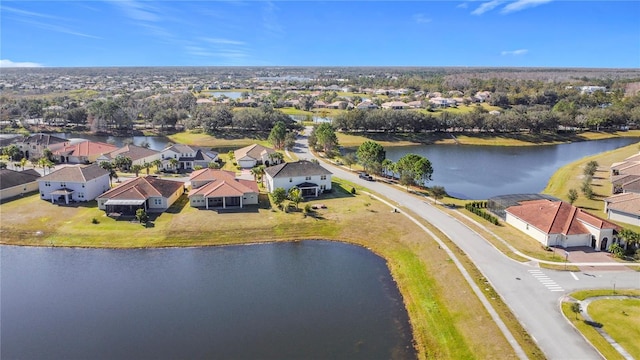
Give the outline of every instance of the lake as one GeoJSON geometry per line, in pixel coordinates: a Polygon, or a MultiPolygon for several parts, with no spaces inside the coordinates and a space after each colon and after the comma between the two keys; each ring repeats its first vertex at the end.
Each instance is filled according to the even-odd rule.
{"type": "Polygon", "coordinates": [[[433,181],[427,183],[428,186],[443,185],[449,194],[464,199],[486,199],[497,195],[523,193],[539,193],[545,188],[550,178],[560,167],[584,157],[615,149],[638,142],[638,138],[613,138],[609,139],[554,145],[515,147],[495,146],[448,145],[427,145],[386,148],[386,157],[395,162],[408,153],[414,153],[428,158],[431,162],[434,170],[433,181]]]}
{"type": "Polygon", "coordinates": [[[2,341],[0,357],[4,359],[232,359],[415,359],[410,327],[400,294],[383,259],[363,248],[341,243],[320,241],[202,248],[115,250],[0,246],[1,265],[0,321],[2,341]]]}

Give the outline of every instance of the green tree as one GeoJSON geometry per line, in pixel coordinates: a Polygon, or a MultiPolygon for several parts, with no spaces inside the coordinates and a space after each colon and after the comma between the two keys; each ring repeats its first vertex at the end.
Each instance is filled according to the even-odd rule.
{"type": "Polygon", "coordinates": [[[136,164],[131,166],[131,170],[134,174],[135,172],[135,176],[138,177],[139,173],[143,168],[144,167],[138,164],[136,164]]]}
{"type": "Polygon", "coordinates": [[[155,166],[156,166],[156,170],[159,172],[162,166],[162,161],[159,159],[155,159],[157,160],[154,160],[151,164],[155,166]]]}
{"type": "Polygon", "coordinates": [[[18,157],[20,153],[20,150],[18,146],[14,144],[12,144],[2,149],[4,150],[2,152],[2,153],[8,156],[10,160],[18,160],[18,157]]]}
{"type": "Polygon", "coordinates": [[[145,161],[142,166],[146,171],[146,174],[149,175],[150,169],[152,166],[152,164],[146,161],[145,161]]]}
{"type": "Polygon", "coordinates": [[[287,197],[295,206],[297,210],[299,204],[303,199],[302,195],[302,191],[298,188],[295,187],[290,189],[287,197]]]}
{"type": "Polygon", "coordinates": [[[568,199],[570,203],[570,204],[574,204],[578,197],[578,193],[576,189],[570,189],[568,193],[568,199]]]}
{"type": "Polygon", "coordinates": [[[386,175],[391,175],[395,170],[395,165],[392,161],[388,159],[384,159],[382,163],[381,164],[381,168],[383,175],[388,176],[386,175]]]}
{"type": "Polygon", "coordinates": [[[279,188],[274,189],[271,195],[274,203],[279,209],[281,205],[285,200],[286,200],[287,196],[286,190],[283,188],[279,187],[279,188]]]}
{"type": "Polygon", "coordinates": [[[407,186],[416,184],[423,185],[426,181],[430,181],[433,171],[430,161],[426,158],[416,154],[409,153],[399,159],[396,165],[396,171],[400,173],[401,182],[404,181],[407,186]],[[412,178],[412,183],[406,184],[408,178],[412,178]]]}
{"type": "Polygon", "coordinates": [[[6,169],[7,167],[7,163],[3,161],[0,161],[0,169],[6,169]]]}
{"type": "Polygon", "coordinates": [[[640,244],[640,234],[628,229],[623,229],[619,232],[619,236],[624,239],[627,247],[635,248],[639,246],[640,244]]]}
{"type": "Polygon", "coordinates": [[[287,131],[286,124],[281,121],[276,122],[269,135],[268,139],[271,144],[277,149],[283,149],[284,147],[287,131]]]}
{"type": "Polygon", "coordinates": [[[105,161],[103,161],[98,165],[102,168],[108,171],[109,172],[110,186],[111,187],[112,186],[112,182],[114,178],[118,178],[118,176],[114,166],[111,162],[105,161]]]}
{"type": "Polygon", "coordinates": [[[142,208],[136,210],[136,218],[142,225],[143,223],[146,225],[148,221],[149,218],[147,212],[142,208]]]}
{"type": "Polygon", "coordinates": [[[169,160],[169,164],[172,169],[176,171],[178,170],[179,161],[178,160],[174,158],[170,158],[169,160]]]}
{"type": "Polygon", "coordinates": [[[583,173],[586,176],[593,177],[595,174],[597,170],[599,165],[597,161],[589,161],[585,166],[583,173]]]}
{"type": "Polygon", "coordinates": [[[366,172],[371,168],[375,166],[375,164],[381,165],[385,159],[386,153],[383,147],[379,143],[372,141],[366,141],[358,147],[356,152],[358,161],[364,168],[366,172]]]}
{"type": "Polygon", "coordinates": [[[26,163],[27,165],[28,160],[26,158],[22,158],[20,161],[20,165],[22,169],[23,170],[24,170],[26,163]]]}
{"type": "Polygon", "coordinates": [[[339,145],[338,141],[337,136],[331,124],[327,123],[323,123],[314,129],[317,145],[320,146],[327,156],[331,156],[333,150],[339,145]]]}
{"type": "Polygon", "coordinates": [[[296,132],[287,132],[285,138],[284,146],[285,148],[290,150],[294,148],[295,147],[296,139],[297,137],[296,132]]]}
{"type": "Polygon", "coordinates": [[[259,165],[251,169],[251,173],[254,177],[254,179],[258,182],[262,182],[263,177],[265,173],[265,168],[267,168],[263,165],[259,165]]]}
{"type": "Polygon", "coordinates": [[[443,198],[446,194],[446,191],[444,187],[440,186],[433,186],[431,189],[431,194],[435,200],[436,204],[438,200],[443,198]]]}
{"type": "Polygon", "coordinates": [[[120,155],[119,155],[114,159],[114,163],[115,167],[121,171],[126,171],[130,169],[132,165],[132,160],[131,158],[120,155]]]}
{"type": "Polygon", "coordinates": [[[284,155],[281,153],[279,152],[269,153],[268,157],[270,161],[270,165],[273,165],[281,163],[284,161],[284,155]]]}
{"type": "Polygon", "coordinates": [[[576,321],[577,319],[578,314],[581,312],[581,307],[580,303],[576,302],[575,302],[571,304],[571,311],[574,312],[575,316],[576,321]]]}
{"type": "Polygon", "coordinates": [[[346,164],[351,170],[353,163],[354,165],[357,161],[355,153],[351,152],[350,152],[346,154],[342,157],[344,164],[346,164]]]}
{"type": "Polygon", "coordinates": [[[609,248],[609,252],[613,254],[615,257],[619,258],[623,258],[624,256],[624,249],[617,243],[613,243],[609,248]]]}

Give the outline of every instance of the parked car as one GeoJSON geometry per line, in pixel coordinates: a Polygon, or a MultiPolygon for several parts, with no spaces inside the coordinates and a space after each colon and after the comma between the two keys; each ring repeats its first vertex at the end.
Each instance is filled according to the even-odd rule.
{"type": "Polygon", "coordinates": [[[368,181],[374,181],[373,177],[367,173],[364,172],[360,172],[359,174],[359,178],[364,179],[368,181]]]}

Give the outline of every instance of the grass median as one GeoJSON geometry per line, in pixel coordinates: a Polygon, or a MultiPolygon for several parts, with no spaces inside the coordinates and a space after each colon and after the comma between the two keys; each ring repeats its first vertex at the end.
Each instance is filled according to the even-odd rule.
{"type": "Polygon", "coordinates": [[[154,218],[150,226],[146,228],[135,221],[115,220],[106,216],[93,202],[76,206],[57,206],[39,198],[38,194],[0,204],[0,243],[14,245],[131,248],[184,246],[203,246],[317,239],[341,241],[363,246],[384,257],[403,297],[412,327],[419,358],[487,358],[492,357],[515,358],[514,352],[450,259],[429,237],[403,216],[391,212],[387,206],[367,195],[351,194],[351,184],[337,180],[333,194],[300,205],[323,203],[327,209],[320,209],[305,217],[301,211],[285,212],[270,208],[263,194],[261,205],[241,212],[219,213],[215,211],[192,209],[184,196],[166,212],[154,218]]]}

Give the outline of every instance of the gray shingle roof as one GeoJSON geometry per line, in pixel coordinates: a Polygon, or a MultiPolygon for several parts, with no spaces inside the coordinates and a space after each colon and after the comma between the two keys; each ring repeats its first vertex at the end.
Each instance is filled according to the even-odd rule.
{"type": "Polygon", "coordinates": [[[109,174],[109,172],[102,168],[97,164],[92,164],[90,165],[68,166],[55,171],[40,178],[38,181],[59,181],[83,183],[109,174]]]}
{"type": "Polygon", "coordinates": [[[36,171],[31,169],[20,172],[8,169],[0,169],[0,190],[2,190],[29,183],[34,182],[39,178],[40,178],[40,174],[36,171]]]}
{"type": "Polygon", "coordinates": [[[308,176],[325,175],[331,175],[332,173],[318,164],[305,160],[302,161],[285,163],[266,168],[265,172],[273,178],[308,176]]]}

